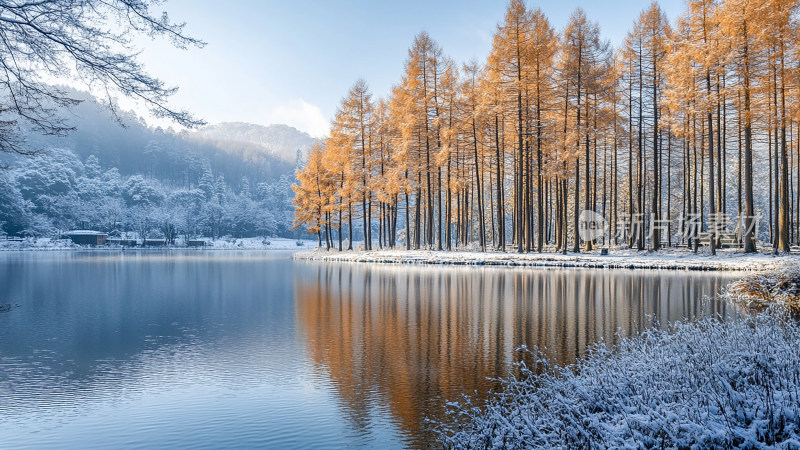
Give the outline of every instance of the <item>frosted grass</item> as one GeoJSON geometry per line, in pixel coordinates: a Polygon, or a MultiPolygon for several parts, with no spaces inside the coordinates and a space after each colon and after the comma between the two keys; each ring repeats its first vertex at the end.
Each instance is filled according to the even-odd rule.
{"type": "Polygon", "coordinates": [[[799,448],[800,441],[800,326],[782,310],[774,309],[725,322],[710,318],[675,323],[663,330],[652,328],[634,337],[623,339],[615,348],[599,343],[573,367],[554,367],[536,350],[520,349],[532,356],[532,367],[521,364],[517,375],[501,380],[502,391],[491,395],[485,405],[478,406],[469,399],[448,404],[451,422],[437,424],[440,441],[446,446],[462,448],[508,448],[681,447],[706,448],[735,446],[754,448],[799,448]]]}

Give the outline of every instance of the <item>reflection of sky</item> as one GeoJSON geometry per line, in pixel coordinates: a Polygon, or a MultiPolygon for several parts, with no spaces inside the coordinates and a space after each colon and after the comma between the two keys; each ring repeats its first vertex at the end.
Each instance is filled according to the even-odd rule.
{"type": "Polygon", "coordinates": [[[544,345],[570,360],[598,338],[613,340],[616,329],[635,330],[652,313],[664,322],[707,310],[730,315],[730,310],[719,303],[703,304],[699,298],[720,286],[716,275],[661,272],[555,270],[343,265],[292,262],[276,252],[201,252],[171,253],[127,252],[4,253],[0,271],[0,304],[18,303],[22,306],[0,316],[0,448],[30,445],[38,447],[211,446],[289,446],[358,444],[377,447],[430,438],[421,431],[424,417],[436,417],[444,400],[490,387],[485,377],[507,374],[517,344],[544,345]]]}
{"type": "Polygon", "coordinates": [[[62,448],[66,447],[175,446],[187,447],[296,446],[310,442],[338,445],[361,440],[391,441],[391,426],[372,432],[356,430],[342,420],[329,385],[310,369],[294,330],[292,264],[269,253],[172,255],[29,253],[11,255],[0,267],[0,303],[19,302],[22,307],[0,315],[0,425],[5,431],[0,439],[0,448],[29,445],[62,448]]]}

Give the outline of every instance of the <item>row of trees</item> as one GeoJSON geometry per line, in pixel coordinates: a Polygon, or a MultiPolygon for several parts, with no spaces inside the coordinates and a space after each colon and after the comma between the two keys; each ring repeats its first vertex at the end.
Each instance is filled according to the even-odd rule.
{"type": "Polygon", "coordinates": [[[198,183],[188,187],[167,185],[151,177],[140,175],[122,176],[116,167],[102,168],[98,159],[91,155],[83,162],[71,150],[53,149],[36,159],[36,163],[0,172],[0,232],[37,237],[55,237],[70,229],[94,229],[114,234],[130,233],[142,239],[159,237],[172,241],[179,236],[187,238],[202,236],[217,238],[226,235],[241,237],[291,235],[291,179],[285,175],[271,182],[250,183],[246,176],[234,187],[221,176],[215,177],[210,167],[205,167],[198,183]]]}
{"type": "Polygon", "coordinates": [[[416,36],[409,52],[402,78],[386,99],[374,99],[365,80],[358,80],[343,99],[332,124],[329,139],[314,146],[295,186],[296,226],[306,226],[329,246],[343,247],[344,232],[352,246],[354,228],[363,232],[366,246],[395,246],[401,237],[407,248],[448,248],[470,245],[531,251],[550,246],[559,251],[579,251],[610,241],[642,249],[682,243],[698,247],[699,230],[707,231],[713,253],[725,231],[736,231],[746,252],[756,251],[756,239],[769,239],[775,250],[789,251],[791,243],[800,240],[800,88],[800,56],[797,35],[797,1],[782,0],[688,0],[686,12],[672,25],[655,2],[642,12],[620,46],[614,49],[601,37],[599,26],[578,9],[561,32],[555,30],[541,10],[528,8],[522,0],[511,0],[486,61],[457,65],[426,32],[416,36]],[[583,234],[589,211],[605,218],[590,225],[608,224],[607,233],[583,234]]]}

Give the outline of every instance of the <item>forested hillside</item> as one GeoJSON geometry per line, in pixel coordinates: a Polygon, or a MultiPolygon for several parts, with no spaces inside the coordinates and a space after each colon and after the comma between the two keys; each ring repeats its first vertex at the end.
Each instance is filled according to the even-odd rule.
{"type": "Polygon", "coordinates": [[[230,132],[225,124],[210,127],[216,135],[233,134],[244,125],[262,133],[239,139],[236,147],[227,141],[206,139],[209,130],[175,132],[146,126],[143,121],[129,113],[121,114],[121,125],[88,94],[72,91],[72,95],[84,101],[73,110],[68,122],[76,128],[66,137],[43,136],[33,133],[26,135],[27,147],[43,151],[35,157],[3,155],[8,169],[0,172],[0,226],[3,232],[14,235],[55,236],[69,229],[92,229],[115,233],[136,233],[141,237],[162,237],[171,235],[219,237],[224,235],[245,236],[290,235],[292,213],[291,190],[297,158],[313,140],[306,134],[287,126],[264,127],[237,123],[230,132]],[[289,161],[279,155],[296,155],[289,161]]]}

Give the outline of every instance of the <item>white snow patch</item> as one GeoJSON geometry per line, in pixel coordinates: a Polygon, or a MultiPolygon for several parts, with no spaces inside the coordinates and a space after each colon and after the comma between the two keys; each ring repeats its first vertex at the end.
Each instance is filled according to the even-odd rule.
{"type": "Polygon", "coordinates": [[[307,252],[301,252],[294,255],[296,259],[345,262],[412,264],[474,265],[562,267],[653,269],[694,270],[759,271],[773,270],[788,266],[800,264],[800,257],[792,255],[788,256],[774,256],[770,254],[745,254],[740,251],[730,249],[718,250],[716,256],[701,252],[696,254],[684,249],[665,249],[657,252],[639,251],[625,248],[612,250],[609,255],[601,255],[599,250],[586,253],[569,253],[565,255],[553,252],[537,253],[517,253],[493,251],[484,252],[467,250],[446,251],[391,249],[364,251],[347,251],[327,250],[322,248],[307,252]]]}
{"type": "MultiPolygon", "coordinates": [[[[317,246],[317,241],[311,240],[300,240],[284,238],[225,238],[214,240],[208,238],[198,239],[206,241],[206,246],[193,248],[199,250],[308,250],[317,246]]],[[[119,246],[108,246],[88,247],[75,244],[70,239],[27,238],[19,241],[11,241],[0,239],[0,251],[66,250],[77,249],[85,250],[89,249],[98,251],[111,250],[120,250],[119,246]]],[[[153,251],[161,251],[175,249],[184,250],[188,248],[183,245],[183,239],[176,241],[176,246],[147,248],[153,251]]]]}

